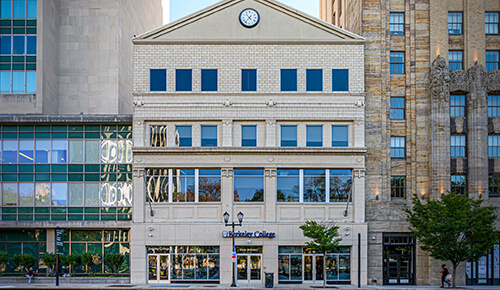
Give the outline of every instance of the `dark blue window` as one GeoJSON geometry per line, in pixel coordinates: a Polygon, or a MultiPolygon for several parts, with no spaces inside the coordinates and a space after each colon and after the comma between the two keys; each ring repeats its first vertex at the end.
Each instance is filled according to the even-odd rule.
{"type": "Polygon", "coordinates": [[[486,69],[488,72],[491,71],[496,70],[500,68],[500,51],[486,51],[486,69]]]}
{"type": "Polygon", "coordinates": [[[391,97],[390,102],[390,118],[393,119],[404,119],[405,117],[405,98],[403,97],[391,97]]]}
{"type": "Polygon", "coordinates": [[[306,126],[306,146],[309,147],[320,147],[322,146],[323,136],[322,131],[323,127],[321,126],[306,126]]]}
{"type": "Polygon", "coordinates": [[[255,147],[256,145],[256,126],[242,126],[242,146],[245,147],[255,147]]]}
{"type": "Polygon", "coordinates": [[[178,147],[191,147],[192,145],[192,127],[190,126],[176,126],[175,139],[177,148],[178,147]]]}
{"type": "Polygon", "coordinates": [[[25,37],[23,36],[13,36],[13,54],[17,55],[24,54],[25,50],[25,37]]]}
{"type": "Polygon", "coordinates": [[[297,126],[293,125],[294,126],[281,126],[281,146],[286,147],[296,147],[297,145],[297,126]]]}
{"type": "Polygon", "coordinates": [[[348,69],[333,69],[332,72],[332,91],[348,91],[349,89],[349,84],[348,69]]]}
{"type": "Polygon", "coordinates": [[[306,86],[306,90],[309,91],[322,91],[323,89],[323,81],[322,70],[320,69],[310,69],[306,70],[306,82],[307,82],[306,86]]]}
{"type": "Polygon", "coordinates": [[[390,52],[390,73],[393,74],[405,74],[404,65],[405,56],[404,58],[404,52],[390,52]]]}
{"type": "Polygon", "coordinates": [[[282,69],[281,72],[281,91],[297,91],[297,70],[295,69],[282,69]]]}
{"type": "Polygon", "coordinates": [[[151,69],[150,72],[150,91],[166,91],[166,70],[164,69],[151,69]]]}
{"type": "Polygon", "coordinates": [[[256,91],[257,89],[257,70],[255,69],[242,69],[241,75],[242,77],[241,86],[242,84],[242,91],[256,91]]]}
{"type": "Polygon", "coordinates": [[[0,54],[4,55],[8,55],[11,54],[11,36],[0,36],[0,54]]]}
{"type": "Polygon", "coordinates": [[[217,126],[201,126],[201,146],[204,147],[216,147],[217,145],[217,126]]]}
{"type": "Polygon", "coordinates": [[[176,70],[176,91],[192,91],[192,70],[188,69],[180,69],[176,70]]]}
{"type": "Polygon", "coordinates": [[[216,69],[211,69],[209,70],[201,70],[201,91],[217,91],[218,89],[218,73],[216,69]]]}
{"type": "Polygon", "coordinates": [[[35,55],[36,53],[36,36],[27,36],[27,43],[26,54],[31,55],[35,55]]]}
{"type": "Polygon", "coordinates": [[[332,126],[332,147],[348,147],[348,126],[332,126]]]}

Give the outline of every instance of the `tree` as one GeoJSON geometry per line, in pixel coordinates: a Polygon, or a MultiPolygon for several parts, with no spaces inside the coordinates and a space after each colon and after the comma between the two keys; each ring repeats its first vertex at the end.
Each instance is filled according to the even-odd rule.
{"type": "Polygon", "coordinates": [[[60,257],[61,261],[69,267],[69,273],[71,274],[73,269],[77,266],[82,263],[82,259],[81,255],[77,254],[70,254],[68,255],[60,255],[60,257]]]}
{"type": "Polygon", "coordinates": [[[126,259],[125,255],[118,253],[116,254],[110,254],[106,255],[105,259],[107,263],[111,265],[113,268],[114,273],[118,273],[120,268],[125,261],[126,259]]]}
{"type": "Polygon", "coordinates": [[[327,253],[335,251],[340,245],[341,238],[339,232],[338,234],[339,227],[332,224],[319,224],[315,221],[306,221],[305,224],[300,226],[300,228],[303,232],[304,236],[311,239],[311,241],[306,242],[306,246],[310,248],[315,251],[323,253],[323,278],[324,276],[323,284],[323,288],[327,287],[326,286],[326,255],[327,253]]]}
{"type": "Polygon", "coordinates": [[[91,277],[94,273],[93,270],[93,266],[101,264],[102,260],[100,257],[100,254],[95,252],[86,252],[81,255],[81,262],[87,267],[87,271],[90,272],[91,277]]]}
{"type": "Polygon", "coordinates": [[[50,270],[49,272],[51,273],[55,273],[54,268],[54,267],[56,264],[56,254],[54,253],[45,252],[42,256],[42,259],[44,263],[50,270]]]}
{"type": "Polygon", "coordinates": [[[33,255],[29,254],[16,254],[13,256],[13,260],[14,264],[24,272],[24,269],[27,268],[32,267],[36,264],[37,260],[33,255]]]}
{"type": "Polygon", "coordinates": [[[2,267],[2,269],[5,265],[10,259],[10,255],[6,252],[1,252],[0,255],[0,267],[2,267]]]}
{"type": "Polygon", "coordinates": [[[456,268],[460,263],[465,261],[472,262],[477,261],[498,241],[498,237],[495,231],[494,224],[496,218],[495,211],[496,207],[481,207],[482,200],[474,200],[469,198],[464,195],[458,195],[454,193],[449,193],[441,195],[441,200],[432,200],[424,204],[414,195],[412,202],[412,208],[405,208],[407,215],[407,220],[410,224],[410,230],[415,238],[422,244],[421,247],[424,251],[428,251],[433,258],[444,261],[450,261],[453,267],[452,274],[452,286],[456,287],[456,268]]]}

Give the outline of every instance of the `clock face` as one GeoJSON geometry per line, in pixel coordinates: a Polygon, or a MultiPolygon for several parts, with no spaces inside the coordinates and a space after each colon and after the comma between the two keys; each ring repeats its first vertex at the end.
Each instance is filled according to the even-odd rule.
{"type": "Polygon", "coordinates": [[[259,22],[260,17],[257,11],[253,9],[250,8],[246,8],[248,9],[245,9],[241,12],[239,17],[240,21],[241,24],[246,27],[249,28],[256,26],[259,22]]]}

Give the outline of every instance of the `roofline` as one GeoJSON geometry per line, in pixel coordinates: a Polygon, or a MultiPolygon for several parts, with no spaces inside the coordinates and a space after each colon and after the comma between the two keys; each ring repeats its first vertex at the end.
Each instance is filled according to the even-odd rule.
{"type": "MultiPolygon", "coordinates": [[[[155,39],[165,34],[178,29],[184,26],[196,21],[201,18],[242,2],[247,0],[223,0],[168,24],[161,26],[137,36],[132,39],[133,44],[149,44],[156,43],[167,44],[204,43],[216,43],[235,42],[228,40],[211,41],[203,40],[198,41],[194,40],[179,40],[157,41],[155,39]]],[[[279,10],[305,22],[319,29],[329,32],[333,31],[346,37],[345,41],[335,41],[340,44],[353,43],[365,43],[365,38],[309,15],[303,12],[274,0],[252,0],[266,6],[279,10]]],[[[323,43],[333,44],[334,41],[330,41],[304,40],[304,42],[313,43],[323,43]]],[[[283,41],[270,40],[265,42],[264,40],[260,43],[283,43],[283,41]]],[[[240,43],[245,43],[247,42],[239,40],[240,43]]]]}

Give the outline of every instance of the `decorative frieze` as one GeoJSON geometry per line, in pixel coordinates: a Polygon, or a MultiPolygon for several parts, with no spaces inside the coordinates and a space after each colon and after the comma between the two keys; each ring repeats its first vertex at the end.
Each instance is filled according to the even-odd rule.
{"type": "Polygon", "coordinates": [[[450,92],[468,92],[469,90],[469,80],[467,71],[461,70],[457,70],[450,72],[450,89],[449,87],[450,92]]]}
{"type": "Polygon", "coordinates": [[[487,81],[487,86],[488,92],[493,93],[493,92],[498,93],[500,93],[500,70],[495,70],[488,72],[487,81]]]}

